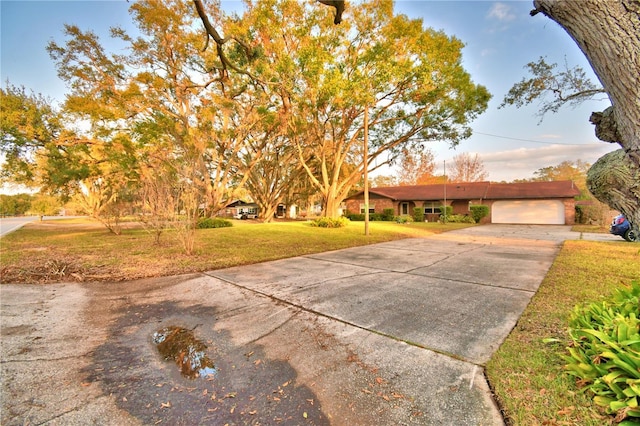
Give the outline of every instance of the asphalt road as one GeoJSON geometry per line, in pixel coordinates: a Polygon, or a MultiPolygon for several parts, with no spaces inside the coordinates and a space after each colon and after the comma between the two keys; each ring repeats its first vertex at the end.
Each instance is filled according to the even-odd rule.
{"type": "MultiPolygon", "coordinates": [[[[23,216],[21,217],[10,217],[0,218],[0,237],[1,237],[14,231],[31,222],[39,220],[39,216],[23,216]]],[[[71,216],[44,216],[43,220],[47,220],[66,219],[71,218],[71,216]]]]}
{"type": "Polygon", "coordinates": [[[26,224],[35,221],[39,218],[35,216],[27,216],[25,217],[14,217],[0,218],[0,237],[5,235],[20,228],[26,224]]]}

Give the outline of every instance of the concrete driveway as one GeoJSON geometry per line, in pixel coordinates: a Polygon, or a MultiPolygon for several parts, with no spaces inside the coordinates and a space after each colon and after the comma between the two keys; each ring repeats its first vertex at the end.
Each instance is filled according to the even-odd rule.
{"type": "Polygon", "coordinates": [[[427,238],[403,240],[199,274],[123,283],[61,284],[40,286],[2,285],[1,291],[2,424],[93,424],[116,425],[136,424],[325,425],[503,425],[484,376],[484,365],[508,334],[540,284],[564,240],[582,237],[564,226],[505,226],[491,225],[461,230],[427,238]],[[170,326],[182,326],[208,347],[203,351],[216,367],[206,377],[191,379],[182,376],[175,363],[161,359],[153,335],[170,326]]]}

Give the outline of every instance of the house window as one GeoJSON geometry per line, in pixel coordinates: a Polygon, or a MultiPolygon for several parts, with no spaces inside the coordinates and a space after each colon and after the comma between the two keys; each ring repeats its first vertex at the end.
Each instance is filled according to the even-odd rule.
{"type": "Polygon", "coordinates": [[[401,215],[408,215],[409,213],[409,203],[403,202],[405,203],[401,203],[400,207],[401,213],[401,215]]]}
{"type": "MultiPolygon", "coordinates": [[[[375,204],[369,204],[369,213],[375,213],[375,204]]],[[[365,213],[365,205],[366,204],[362,203],[360,205],[360,213],[363,214],[365,213]]]]}
{"type": "Polygon", "coordinates": [[[430,203],[424,203],[424,214],[441,214],[440,203],[432,202],[428,202],[430,203]]]}

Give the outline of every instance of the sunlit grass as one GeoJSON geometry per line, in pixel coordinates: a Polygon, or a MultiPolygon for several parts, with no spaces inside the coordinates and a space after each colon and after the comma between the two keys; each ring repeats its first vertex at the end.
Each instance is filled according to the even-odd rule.
{"type": "Polygon", "coordinates": [[[54,263],[57,268],[63,264],[70,265],[69,271],[75,271],[75,275],[63,277],[67,279],[105,280],[123,280],[203,271],[254,263],[405,238],[422,237],[468,226],[468,224],[448,224],[426,223],[398,224],[394,222],[370,222],[370,236],[364,236],[364,222],[353,222],[344,228],[330,229],[314,227],[307,222],[299,221],[260,223],[249,221],[234,221],[234,227],[196,230],[195,254],[186,255],[175,232],[167,232],[162,235],[159,245],[154,244],[153,236],[142,228],[127,226],[119,236],[110,233],[102,226],[86,219],[74,219],[32,223],[2,238],[0,253],[2,260],[2,282],[37,282],[64,278],[55,274],[46,276],[47,265],[54,263]]]}
{"type": "Polygon", "coordinates": [[[567,332],[568,316],[575,305],[598,301],[611,296],[616,288],[640,277],[640,244],[617,242],[608,243],[583,241],[566,241],[543,282],[514,329],[487,366],[487,375],[510,425],[599,425],[612,424],[612,418],[602,414],[591,401],[590,396],[583,393],[563,370],[564,363],[560,355],[570,343],[567,332]],[[543,343],[545,338],[558,338],[561,343],[543,343]]]}
{"type": "Polygon", "coordinates": [[[576,232],[589,233],[609,233],[609,226],[594,225],[590,225],[578,224],[572,226],[572,231],[576,232]]]}

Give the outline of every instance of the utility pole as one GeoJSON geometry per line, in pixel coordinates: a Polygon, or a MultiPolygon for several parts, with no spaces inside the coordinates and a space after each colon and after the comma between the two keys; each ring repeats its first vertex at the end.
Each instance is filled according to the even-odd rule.
{"type": "Polygon", "coordinates": [[[447,185],[446,166],[446,160],[444,160],[444,167],[443,171],[444,175],[444,201],[443,210],[444,208],[443,217],[443,222],[446,223],[447,221],[447,194],[446,190],[447,185]]]}
{"type": "Polygon", "coordinates": [[[364,184],[364,196],[365,218],[365,236],[369,236],[369,199],[368,176],[368,129],[369,111],[368,102],[365,106],[364,117],[364,125],[363,160],[364,170],[363,174],[364,184]]]}

